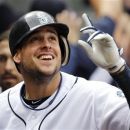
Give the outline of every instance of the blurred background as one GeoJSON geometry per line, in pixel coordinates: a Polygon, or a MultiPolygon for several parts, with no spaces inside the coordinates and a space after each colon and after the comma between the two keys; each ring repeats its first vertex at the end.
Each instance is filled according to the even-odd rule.
{"type": "MultiPolygon", "coordinates": [[[[32,1],[33,0],[0,0],[0,2],[4,2],[10,5],[11,7],[16,9],[16,11],[19,11],[17,12],[22,11],[26,12],[28,10],[29,6],[32,1]]],[[[68,5],[69,6],[74,9],[78,11],[82,9],[80,8],[84,9],[83,8],[85,9],[87,7],[84,7],[84,5],[82,1],[83,0],[60,0],[62,1],[66,1],[66,2],[68,5]]],[[[42,0],[44,1],[46,0],[42,0]]]]}

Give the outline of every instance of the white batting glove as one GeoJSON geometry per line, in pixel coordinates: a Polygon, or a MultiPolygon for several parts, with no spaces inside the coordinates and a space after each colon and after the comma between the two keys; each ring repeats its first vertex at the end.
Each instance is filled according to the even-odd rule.
{"type": "Polygon", "coordinates": [[[89,35],[89,39],[88,37],[87,41],[79,40],[78,42],[86,51],[86,52],[89,57],[96,65],[105,69],[110,73],[117,73],[123,71],[125,67],[125,61],[120,55],[123,51],[122,49],[119,51],[117,46],[114,40],[109,34],[103,33],[103,32],[98,30],[94,27],[92,25],[86,14],[83,14],[83,19],[85,22],[86,23],[86,27],[81,29],[80,31],[83,33],[88,33],[89,35]]]}

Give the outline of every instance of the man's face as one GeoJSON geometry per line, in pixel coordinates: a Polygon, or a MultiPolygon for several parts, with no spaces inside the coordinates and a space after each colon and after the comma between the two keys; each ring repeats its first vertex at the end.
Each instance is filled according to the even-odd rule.
{"type": "Polygon", "coordinates": [[[30,75],[30,76],[35,75],[42,75],[41,78],[44,74],[44,76],[49,76],[54,74],[59,71],[61,64],[61,51],[60,49],[58,35],[54,28],[50,27],[45,27],[36,31],[32,34],[30,36],[23,44],[24,44],[21,49],[20,48],[14,57],[15,62],[19,64],[20,64],[20,70],[23,75],[26,73],[30,75]]]}
{"type": "Polygon", "coordinates": [[[13,61],[12,56],[11,58],[11,53],[9,49],[9,45],[8,40],[4,40],[0,41],[0,86],[1,86],[3,91],[15,85],[22,80],[22,77],[17,70],[13,61]]]}

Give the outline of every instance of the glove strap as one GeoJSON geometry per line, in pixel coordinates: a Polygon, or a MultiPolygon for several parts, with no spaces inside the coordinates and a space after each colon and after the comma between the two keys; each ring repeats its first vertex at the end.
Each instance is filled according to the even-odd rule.
{"type": "Polygon", "coordinates": [[[113,74],[117,74],[123,71],[125,68],[126,63],[124,59],[122,58],[121,57],[118,63],[117,61],[117,64],[110,68],[108,68],[109,73],[113,74]]]}

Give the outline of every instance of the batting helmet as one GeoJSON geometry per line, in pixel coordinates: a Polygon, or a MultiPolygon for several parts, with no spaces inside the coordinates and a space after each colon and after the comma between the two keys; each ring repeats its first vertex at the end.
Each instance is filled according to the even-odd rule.
{"type": "Polygon", "coordinates": [[[16,21],[12,28],[10,32],[9,39],[9,44],[12,55],[14,56],[17,51],[18,48],[24,44],[22,41],[29,36],[32,32],[41,27],[47,26],[51,26],[55,28],[59,36],[60,41],[60,45],[62,56],[62,66],[66,65],[68,63],[69,59],[70,51],[69,44],[67,38],[69,31],[68,27],[64,24],[55,22],[54,18],[49,14],[45,12],[41,11],[33,11],[26,14],[16,21]]]}

